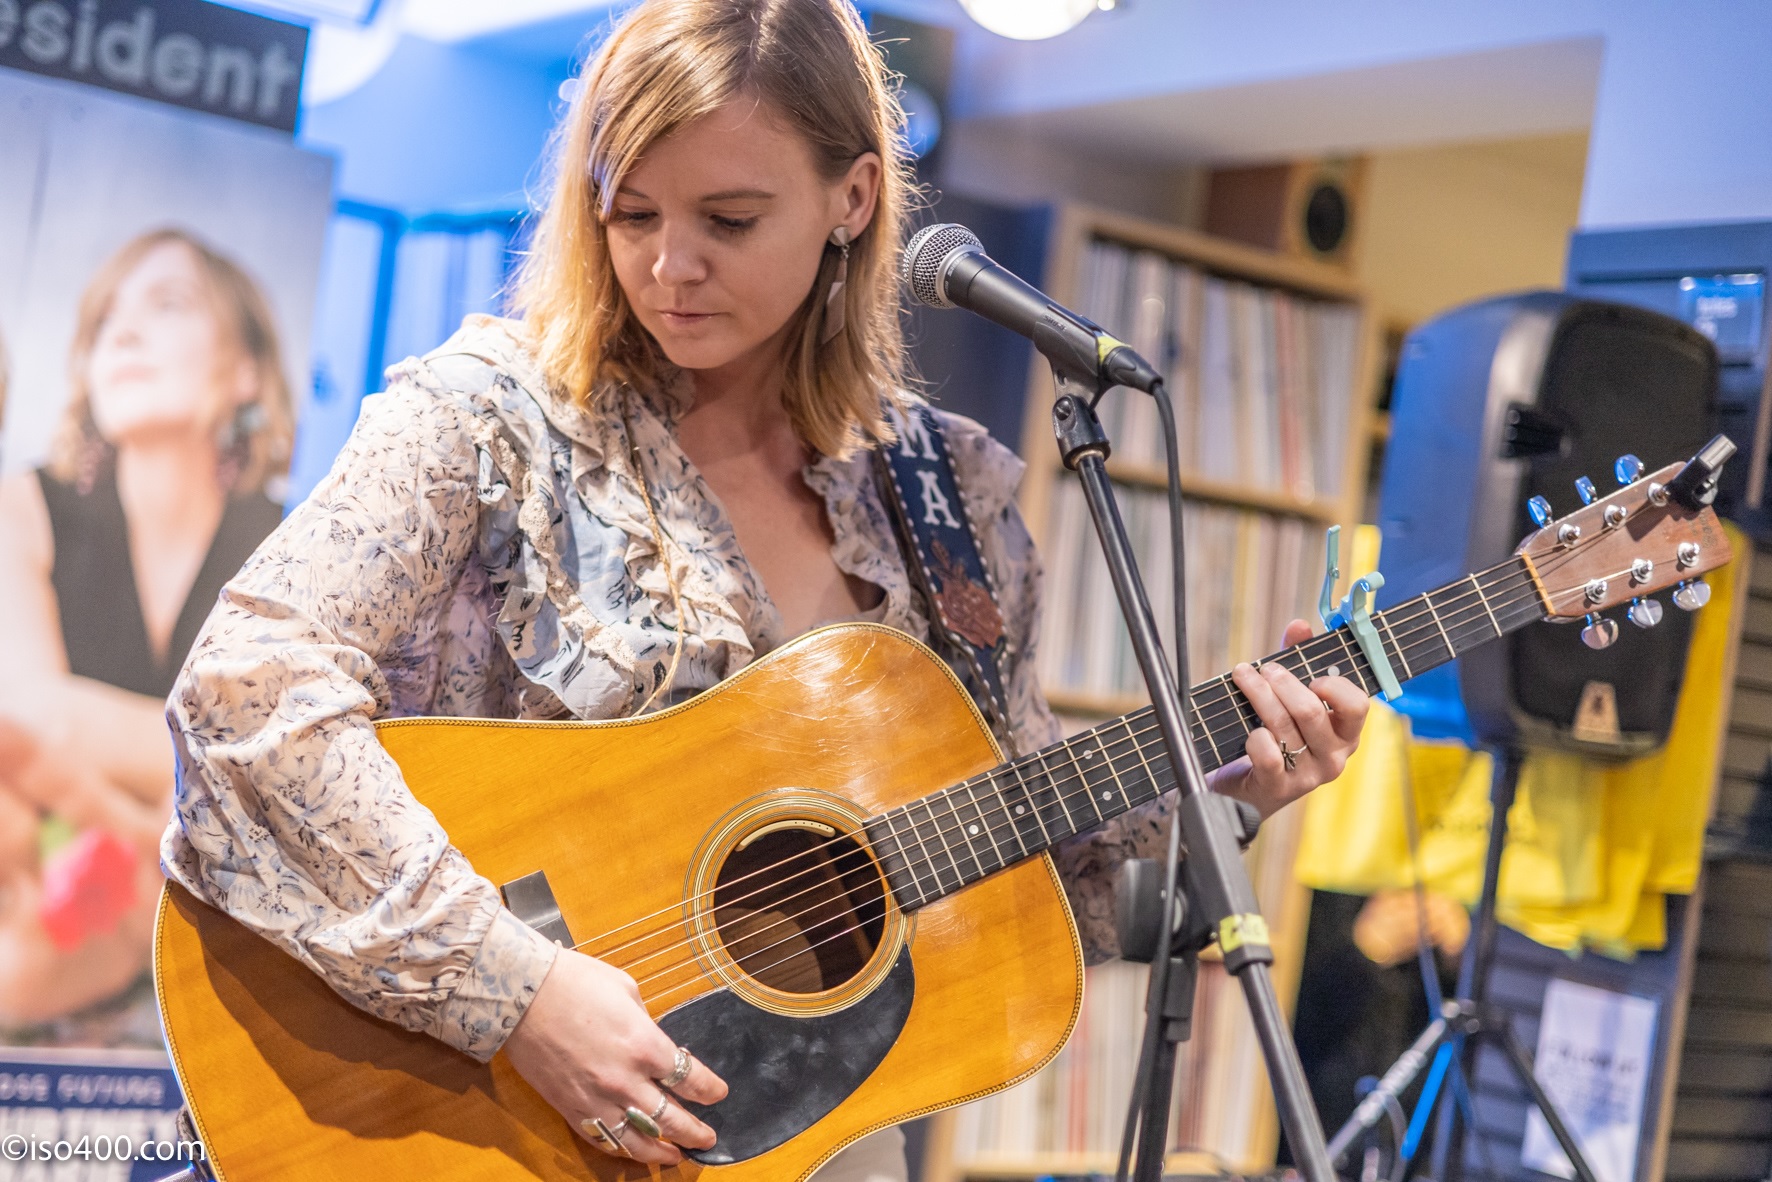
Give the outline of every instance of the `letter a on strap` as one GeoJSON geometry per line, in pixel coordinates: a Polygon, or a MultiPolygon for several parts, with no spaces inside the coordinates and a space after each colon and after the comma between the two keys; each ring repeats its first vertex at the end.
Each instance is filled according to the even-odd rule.
{"type": "Polygon", "coordinates": [[[930,610],[932,630],[946,659],[956,668],[1005,750],[1015,752],[1000,664],[1006,643],[1004,626],[990,574],[983,561],[977,539],[965,510],[946,441],[933,410],[915,403],[902,414],[887,410],[898,432],[898,442],[875,452],[887,501],[898,529],[910,572],[930,610]]]}

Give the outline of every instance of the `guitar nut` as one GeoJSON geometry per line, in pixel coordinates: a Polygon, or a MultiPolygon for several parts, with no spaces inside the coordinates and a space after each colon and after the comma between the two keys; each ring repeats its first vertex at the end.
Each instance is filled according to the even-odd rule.
{"type": "Polygon", "coordinates": [[[1572,523],[1565,523],[1558,529],[1557,540],[1562,546],[1572,546],[1579,540],[1582,531],[1580,527],[1572,523]]]}
{"type": "Polygon", "coordinates": [[[1613,504],[1607,506],[1604,512],[1604,520],[1607,528],[1614,528],[1623,523],[1627,516],[1627,512],[1621,505],[1613,504]]]}
{"type": "Polygon", "coordinates": [[[1596,605],[1600,603],[1605,599],[1608,589],[1608,581],[1603,579],[1592,579],[1584,586],[1584,596],[1589,604],[1596,605]]]}
{"type": "Polygon", "coordinates": [[[1631,568],[1631,579],[1634,584],[1642,584],[1648,582],[1653,575],[1654,565],[1653,561],[1645,558],[1639,558],[1633,561],[1631,568]]]}
{"type": "Polygon", "coordinates": [[[1678,566],[1683,569],[1695,566],[1700,558],[1701,550],[1698,543],[1687,541],[1679,544],[1676,554],[1678,566]]]}

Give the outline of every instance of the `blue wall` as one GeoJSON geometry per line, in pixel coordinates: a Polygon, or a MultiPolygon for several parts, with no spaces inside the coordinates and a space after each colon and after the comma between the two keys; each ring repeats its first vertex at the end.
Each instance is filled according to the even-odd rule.
{"type": "Polygon", "coordinates": [[[535,58],[503,53],[479,43],[448,45],[403,37],[385,67],[360,89],[337,101],[309,108],[302,116],[301,139],[306,146],[333,153],[339,158],[338,190],[342,196],[415,214],[434,212],[523,208],[527,190],[541,180],[543,151],[561,103],[557,92],[569,73],[570,57],[535,58]]]}

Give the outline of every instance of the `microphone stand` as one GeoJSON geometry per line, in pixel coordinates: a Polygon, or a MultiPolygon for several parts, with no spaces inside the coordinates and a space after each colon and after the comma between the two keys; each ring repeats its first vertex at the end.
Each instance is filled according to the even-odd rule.
{"type": "MultiPolygon", "coordinates": [[[[1148,599],[1104,463],[1111,448],[1091,404],[1106,387],[1085,393],[1056,365],[1053,376],[1059,395],[1052,410],[1055,436],[1064,465],[1078,474],[1179,789],[1175,820],[1187,845],[1191,908],[1218,938],[1226,968],[1241,984],[1262,1049],[1281,1124],[1298,1167],[1307,1182],[1336,1182],[1321,1123],[1311,1102],[1303,1069],[1280,1008],[1269,970],[1273,957],[1255,894],[1240,857],[1238,840],[1226,811],[1214,805],[1192,738],[1192,707],[1186,686],[1178,686],[1163,652],[1148,599]]],[[[1173,1085],[1173,1041],[1168,1055],[1148,1065],[1145,1122],[1140,1139],[1140,1178],[1160,1179],[1167,1136],[1168,1089],[1173,1085]],[[1161,1108],[1149,1107],[1161,1092],[1161,1108]]],[[[1165,899],[1178,899],[1181,882],[1170,882],[1165,899]]],[[[1150,1012],[1154,1018],[1163,1010],[1162,999],[1153,998],[1150,1012]]],[[[1184,1038],[1185,1024],[1165,1023],[1184,1038]]]]}

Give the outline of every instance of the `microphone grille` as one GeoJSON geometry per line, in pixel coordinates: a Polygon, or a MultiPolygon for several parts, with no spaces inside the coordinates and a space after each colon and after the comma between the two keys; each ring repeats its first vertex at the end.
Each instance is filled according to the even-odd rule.
{"type": "Polygon", "coordinates": [[[918,301],[937,308],[949,308],[955,306],[945,293],[944,277],[948,263],[956,254],[983,250],[982,244],[974,233],[962,225],[943,223],[928,226],[918,232],[904,248],[901,261],[901,279],[918,301]]]}

